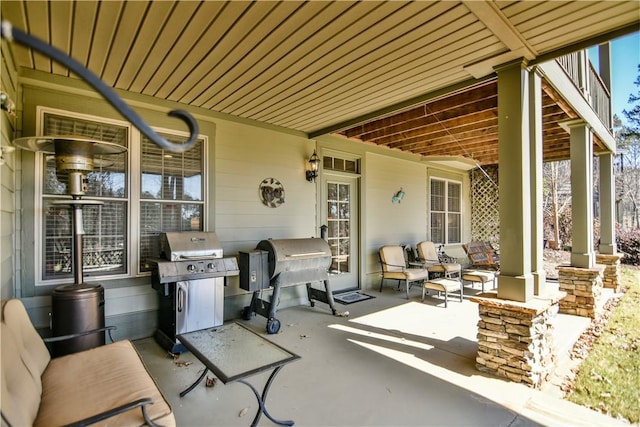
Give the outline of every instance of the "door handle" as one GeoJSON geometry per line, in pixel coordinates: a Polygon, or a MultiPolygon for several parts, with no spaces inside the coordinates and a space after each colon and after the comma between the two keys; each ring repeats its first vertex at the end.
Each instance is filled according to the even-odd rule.
{"type": "Polygon", "coordinates": [[[177,308],[178,312],[182,312],[184,308],[184,295],[185,291],[182,287],[178,287],[178,295],[177,308]]]}

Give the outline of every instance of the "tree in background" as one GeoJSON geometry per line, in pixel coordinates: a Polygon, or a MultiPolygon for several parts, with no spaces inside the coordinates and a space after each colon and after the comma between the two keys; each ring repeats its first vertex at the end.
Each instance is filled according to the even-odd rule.
{"type": "Polygon", "coordinates": [[[639,89],[636,94],[630,94],[628,101],[632,108],[623,110],[623,113],[628,121],[628,125],[623,125],[620,119],[614,115],[614,133],[616,137],[618,156],[616,174],[616,220],[625,228],[635,229],[640,227],[640,97],[640,65],[638,65],[638,75],[634,83],[639,89]]]}

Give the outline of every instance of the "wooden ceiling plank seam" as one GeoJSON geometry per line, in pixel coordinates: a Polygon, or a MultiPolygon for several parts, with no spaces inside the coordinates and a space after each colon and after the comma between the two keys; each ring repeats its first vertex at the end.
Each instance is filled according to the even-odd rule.
{"type": "Polygon", "coordinates": [[[524,21],[518,26],[527,37],[537,37],[549,31],[556,31],[563,28],[568,33],[588,22],[589,18],[594,18],[610,9],[604,3],[592,2],[560,2],[559,7],[550,11],[549,10],[533,19],[524,21]]]}
{"type": "MultiPolygon", "coordinates": [[[[158,92],[177,67],[182,67],[184,62],[193,51],[197,56],[200,52],[194,52],[194,46],[209,32],[215,23],[220,23],[222,28],[213,34],[222,34],[216,37],[216,43],[227,33],[243,10],[251,5],[247,2],[217,2],[203,1],[198,5],[198,9],[194,11],[188,22],[177,38],[171,41],[172,46],[165,56],[144,88],[142,93],[152,96],[157,96],[158,92]],[[230,13],[229,20],[218,21],[219,15],[230,13]]],[[[188,73],[190,68],[186,65],[183,72],[188,73]]]]}
{"type": "Polygon", "coordinates": [[[130,57],[131,47],[135,41],[138,34],[144,21],[136,18],[140,16],[145,16],[147,11],[150,6],[149,2],[144,1],[126,1],[124,5],[122,12],[119,18],[116,31],[107,58],[101,78],[104,82],[110,86],[114,86],[124,66],[128,61],[130,57]],[[129,17],[136,17],[132,19],[129,17]]]}
{"type": "MultiPolygon", "coordinates": [[[[428,102],[429,106],[443,102],[448,104],[446,108],[438,108],[438,110],[443,109],[453,108],[460,102],[460,98],[463,97],[471,103],[486,97],[488,93],[492,93],[496,91],[496,80],[485,82],[466,91],[460,91],[448,94],[434,99],[428,102]]],[[[372,132],[382,125],[409,121],[424,116],[424,103],[420,105],[397,113],[388,115],[379,119],[373,120],[359,126],[362,134],[367,133],[369,128],[372,132]]]]}
{"type": "Polygon", "coordinates": [[[382,6],[369,10],[361,19],[357,19],[359,8],[353,8],[346,11],[320,31],[314,34],[315,39],[321,37],[326,38],[311,55],[302,55],[296,62],[305,61],[298,71],[293,67],[277,75],[271,83],[280,82],[286,84],[286,88],[279,87],[276,91],[273,85],[263,85],[254,95],[250,102],[243,105],[229,106],[224,110],[234,114],[242,114],[255,115],[254,109],[262,110],[288,97],[293,93],[301,93],[300,87],[308,86],[308,80],[317,81],[341,71],[354,61],[362,57],[363,46],[378,40],[391,40],[395,38],[398,30],[398,21],[406,18],[402,12],[416,8],[423,11],[425,3],[386,3],[382,6]]]}
{"type": "Polygon", "coordinates": [[[73,9],[71,47],[70,56],[89,69],[88,63],[94,35],[97,17],[96,17],[98,6],[97,2],[73,2],[73,9]]]}
{"type": "Polygon", "coordinates": [[[195,85],[202,84],[203,80],[216,75],[221,72],[226,73],[234,60],[234,56],[246,54],[240,46],[265,24],[265,18],[277,4],[273,2],[251,2],[238,9],[224,8],[214,21],[232,22],[224,33],[219,31],[213,20],[206,31],[202,34],[182,61],[181,66],[188,70],[185,74],[171,73],[157,92],[157,96],[164,98],[189,104],[192,98],[186,98],[186,93],[192,90],[195,85]]]}
{"type": "Polygon", "coordinates": [[[248,46],[236,46],[230,55],[214,64],[210,65],[217,52],[222,46],[218,47],[210,52],[197,67],[201,69],[196,80],[188,83],[184,82],[177,87],[177,92],[185,92],[179,99],[180,102],[197,104],[196,100],[214,98],[224,87],[228,83],[242,80],[246,70],[250,69],[275,46],[270,46],[267,40],[281,27],[283,22],[289,21],[291,17],[301,5],[295,2],[274,2],[273,7],[263,19],[247,33],[248,42],[243,43],[248,46]],[[225,62],[234,61],[230,64],[225,66],[225,62]],[[187,86],[184,90],[181,85],[187,86]]]}
{"type": "Polygon", "coordinates": [[[112,46],[117,33],[118,25],[124,5],[124,1],[109,1],[107,2],[99,2],[98,9],[96,13],[96,22],[92,36],[92,41],[89,52],[87,66],[93,73],[102,78],[109,52],[112,46]]]}
{"type": "Polygon", "coordinates": [[[548,13],[551,6],[551,12],[555,12],[558,7],[562,7],[564,3],[569,3],[567,2],[555,2],[557,3],[546,1],[542,1],[538,2],[520,2],[520,5],[514,5],[502,9],[509,20],[522,32],[522,26],[527,24],[528,22],[537,21],[541,15],[542,17],[548,13]],[[513,7],[515,6],[522,6],[520,7],[513,7]]]}
{"type": "MultiPolygon", "coordinates": [[[[437,116],[435,116],[430,104],[428,103],[421,106],[424,113],[422,117],[418,117],[410,121],[402,121],[381,127],[376,131],[359,134],[362,139],[372,140],[380,136],[389,136],[403,132],[414,127],[423,128],[425,119],[432,120],[436,120],[437,116]],[[380,132],[380,128],[384,129],[382,133],[380,132]]],[[[457,120],[461,119],[463,120],[472,115],[476,115],[486,111],[493,111],[497,105],[497,93],[491,96],[487,96],[471,103],[462,103],[452,106],[445,110],[440,110],[439,113],[445,114],[444,121],[454,117],[457,120]]]]}
{"type": "MultiPolygon", "coordinates": [[[[71,36],[72,8],[70,2],[53,2],[49,3],[50,11],[51,44],[64,52],[70,52],[71,36]]],[[[69,72],[68,68],[52,60],[52,73],[57,75],[68,76],[69,72]]]]}
{"type": "Polygon", "coordinates": [[[453,141],[457,144],[468,146],[475,144],[485,144],[493,141],[497,141],[498,133],[497,122],[491,126],[481,129],[475,130],[471,133],[454,133],[450,132],[445,128],[442,129],[442,135],[434,138],[425,137],[409,139],[388,144],[381,144],[391,147],[399,148],[405,146],[431,148],[437,148],[444,144],[448,144],[453,141]]]}
{"type": "Polygon", "coordinates": [[[292,47],[298,44],[301,40],[296,35],[307,22],[313,21],[319,12],[328,6],[322,2],[304,2],[298,4],[298,8],[289,16],[281,21],[270,35],[263,40],[257,47],[252,56],[247,56],[236,66],[239,70],[236,74],[228,73],[223,76],[216,76],[216,84],[209,93],[205,93],[201,90],[197,90],[198,94],[187,93],[186,97],[195,96],[191,102],[204,108],[222,110],[221,103],[227,101],[232,102],[235,97],[241,97],[240,91],[248,85],[255,81],[263,74],[269,71],[271,65],[277,62],[290,51],[292,47]]]}
{"type": "MultiPolygon", "coordinates": [[[[445,53],[452,47],[443,42],[442,52],[438,51],[427,57],[414,58],[412,63],[406,62],[402,65],[389,62],[376,69],[374,74],[372,69],[367,69],[367,74],[347,74],[343,80],[328,84],[321,85],[316,88],[311,88],[306,91],[307,93],[287,105],[287,109],[277,111],[277,115],[265,116],[256,116],[263,120],[276,120],[284,115],[290,118],[294,117],[298,110],[313,100],[315,102],[334,99],[334,92],[342,93],[345,87],[351,87],[351,92],[358,93],[366,92],[376,85],[382,85],[386,86],[392,82],[402,83],[402,73],[410,69],[414,74],[428,72],[446,64],[451,57],[456,56],[468,58],[467,54],[475,54],[479,51],[473,46],[461,46],[455,52],[445,53]]],[[[449,65],[454,64],[463,62],[449,61],[449,65]]],[[[308,115],[314,113],[307,110],[308,115]]]]}
{"type": "MultiPolygon", "coordinates": [[[[406,91],[387,92],[380,94],[375,92],[367,93],[366,98],[362,97],[362,102],[358,107],[358,102],[354,100],[346,106],[341,106],[332,111],[322,112],[311,118],[299,123],[300,127],[293,127],[309,132],[324,128],[331,123],[347,121],[352,118],[362,117],[363,112],[362,105],[366,105],[371,112],[377,111],[386,106],[394,104],[403,100],[414,98],[425,94],[436,89],[435,83],[426,80],[418,87],[408,87],[406,91]]],[[[444,85],[452,85],[459,81],[462,77],[463,71],[458,74],[449,71],[449,72],[437,75],[436,80],[444,85]]],[[[283,123],[282,126],[286,127],[299,126],[295,121],[294,123],[283,123]]]]}
{"type": "MultiPolygon", "coordinates": [[[[311,74],[304,79],[299,78],[292,82],[287,89],[274,96],[270,96],[270,92],[264,92],[265,99],[269,98],[271,106],[293,94],[304,94],[316,97],[318,86],[326,93],[334,89],[354,86],[356,80],[361,79],[364,72],[370,73],[374,68],[378,77],[382,75],[381,68],[394,69],[414,61],[420,61],[424,54],[420,52],[426,50],[427,44],[431,50],[439,43],[449,24],[454,24],[460,31],[469,31],[464,22],[464,18],[452,14],[451,9],[444,13],[439,13],[438,18],[446,21],[436,23],[438,27],[425,33],[423,26],[428,24],[434,26],[434,22],[424,23],[424,19],[417,19],[410,31],[406,30],[408,25],[405,21],[402,27],[397,27],[395,32],[386,31],[385,37],[365,38],[364,42],[356,47],[346,46],[350,50],[344,51],[343,56],[337,58],[333,55],[322,58],[322,62],[314,64],[321,67],[321,72],[311,74]],[[411,42],[399,46],[397,32],[403,32],[404,36],[413,35],[411,42]],[[426,44],[425,41],[434,38],[433,42],[426,44]],[[337,64],[331,67],[326,64],[333,63],[337,64]],[[336,65],[340,66],[334,71],[336,65]]],[[[241,111],[266,120],[275,119],[273,115],[265,115],[259,110],[241,110],[241,111]]],[[[303,99],[299,99],[297,105],[292,105],[290,109],[295,109],[307,102],[303,99]]],[[[377,32],[377,28],[373,27],[369,30],[377,32]]],[[[462,38],[461,32],[455,32],[462,38]]],[[[335,51],[337,55],[343,51],[335,51]]],[[[411,17],[412,23],[416,17],[411,17]]],[[[280,114],[289,114],[287,111],[280,114]]],[[[260,109],[266,109],[264,105],[260,109]]]]}
{"type": "MultiPolygon", "coordinates": [[[[373,97],[378,98],[383,97],[388,100],[406,96],[412,92],[418,94],[426,92],[425,88],[429,87],[424,75],[424,70],[420,67],[415,67],[410,70],[413,75],[405,75],[397,73],[388,79],[376,80],[367,84],[367,87],[359,87],[349,92],[351,94],[342,97],[342,104],[336,105],[335,100],[335,94],[329,94],[321,97],[316,104],[316,110],[310,109],[307,113],[317,117],[317,109],[324,106],[318,102],[322,99],[326,103],[330,103],[334,106],[334,110],[328,113],[333,115],[337,107],[350,104],[364,102],[369,103],[369,99],[373,97]],[[402,91],[398,93],[398,88],[402,91]]],[[[437,61],[433,61],[425,65],[433,75],[436,80],[442,78],[446,79],[455,74],[453,70],[457,69],[461,73],[467,73],[462,69],[462,64],[465,63],[467,58],[463,57],[449,58],[456,53],[449,53],[440,57],[437,61]],[[435,62],[438,66],[432,67],[435,62]]],[[[292,120],[297,118],[293,111],[288,118],[289,122],[282,122],[286,126],[292,125],[297,126],[302,124],[292,120]]],[[[486,51],[481,49],[480,54],[486,51]]]]}
{"type": "Polygon", "coordinates": [[[373,142],[388,145],[392,145],[406,141],[412,144],[418,141],[422,141],[426,140],[436,143],[438,139],[451,135],[460,140],[465,139],[466,135],[470,135],[470,132],[478,132],[483,134],[492,129],[497,129],[497,116],[492,118],[477,120],[474,118],[467,124],[463,126],[452,127],[440,124],[439,128],[432,126],[426,127],[414,132],[411,132],[405,135],[396,135],[395,139],[381,140],[367,140],[373,142]],[[393,142],[396,141],[401,140],[398,142],[393,142]]]}
{"type": "MultiPolygon", "coordinates": [[[[547,51],[554,51],[558,46],[557,41],[559,37],[566,40],[566,33],[560,28],[548,34],[542,34],[533,41],[537,43],[547,51]],[[549,38],[554,36],[556,38],[549,38]]],[[[608,15],[592,22],[600,24],[604,22],[607,25],[618,28],[622,28],[629,23],[628,20],[628,15],[618,16],[612,16],[608,15]]],[[[576,42],[591,35],[591,31],[588,28],[594,24],[584,24],[588,27],[579,27],[571,32],[571,41],[576,42]]]]}
{"type": "Polygon", "coordinates": [[[286,82],[298,73],[309,70],[312,59],[321,57],[330,51],[331,41],[339,31],[339,24],[346,20],[345,16],[349,16],[354,10],[377,8],[379,4],[363,2],[355,4],[344,2],[339,4],[340,9],[327,6],[319,10],[313,21],[306,21],[297,27],[295,34],[290,37],[291,43],[287,43],[289,49],[267,67],[255,79],[248,81],[231,96],[219,101],[214,106],[215,99],[208,100],[201,105],[207,108],[213,108],[227,113],[238,114],[233,112],[238,101],[245,98],[248,93],[252,94],[249,101],[243,102],[251,102],[265,90],[286,82]]]}
{"type": "MultiPolygon", "coordinates": [[[[49,13],[49,6],[48,2],[25,2],[25,14],[28,21],[37,23],[35,25],[31,25],[29,30],[32,35],[50,44],[51,42],[51,35],[49,13]]],[[[52,72],[52,60],[47,56],[32,50],[32,58],[35,69],[44,72],[52,72]]]]}
{"type": "Polygon", "coordinates": [[[481,121],[491,119],[496,117],[496,102],[485,103],[484,107],[472,112],[466,111],[461,111],[457,115],[454,111],[448,119],[441,120],[433,114],[429,114],[421,120],[417,120],[409,126],[402,125],[384,128],[377,132],[358,135],[359,139],[366,140],[374,142],[395,139],[401,135],[405,136],[422,135],[437,131],[444,125],[450,129],[460,127],[459,123],[481,121]]]}
{"type": "MultiPolygon", "coordinates": [[[[31,33],[30,24],[26,12],[26,2],[12,2],[2,1],[0,4],[0,8],[2,19],[10,22],[12,26],[25,32],[31,33]]],[[[31,49],[20,44],[12,43],[10,45],[16,64],[29,68],[34,68],[33,53],[31,49]]]]}
{"type": "MultiPolygon", "coordinates": [[[[385,8],[392,5],[385,4],[361,3],[344,11],[306,39],[305,44],[296,46],[279,59],[278,69],[269,70],[261,74],[260,79],[267,83],[257,86],[252,82],[247,82],[254,86],[253,96],[249,102],[256,99],[264,89],[279,86],[287,84],[294,79],[300,79],[319,70],[327,71],[317,65],[319,61],[325,60],[332,55],[336,55],[341,47],[340,37],[348,38],[355,37],[359,32],[366,28],[368,20],[376,20],[375,16],[386,15],[385,8]],[[306,45],[309,52],[305,54],[299,54],[300,49],[306,45]],[[363,15],[360,8],[367,6],[361,20],[356,17],[363,15]]],[[[206,103],[217,109],[236,114],[232,109],[241,107],[237,101],[237,97],[227,96],[223,99],[211,99],[206,103]]],[[[338,65],[329,61],[324,68],[338,67],[338,65]]],[[[306,24],[316,27],[313,22],[306,24]]],[[[398,8],[397,4],[393,6],[394,10],[398,8]]],[[[242,88],[245,92],[248,87],[242,88]]]]}
{"type": "Polygon", "coordinates": [[[145,60],[138,63],[138,68],[132,81],[129,86],[129,90],[136,93],[142,93],[156,72],[171,50],[175,48],[174,44],[189,23],[193,15],[198,9],[200,3],[192,1],[185,1],[187,2],[174,3],[174,7],[171,8],[170,15],[167,19],[168,24],[162,27],[154,42],[149,48],[144,39],[137,39],[135,44],[142,44],[141,50],[148,49],[148,53],[145,58],[145,60]]]}
{"type": "Polygon", "coordinates": [[[141,24],[136,35],[128,49],[127,58],[117,77],[114,85],[120,89],[131,90],[131,84],[138,74],[140,69],[146,63],[151,53],[154,49],[163,30],[168,24],[168,19],[174,6],[172,2],[155,1],[151,1],[140,20],[141,24]]]}
{"type": "MultiPolygon", "coordinates": [[[[309,133],[326,127],[331,124],[363,116],[362,103],[359,107],[357,102],[353,102],[349,104],[333,111],[325,112],[300,123],[299,129],[309,133]]],[[[408,88],[408,91],[396,92],[378,96],[375,92],[367,95],[367,99],[363,100],[363,104],[367,106],[371,112],[377,111],[386,106],[394,104],[403,100],[414,98],[429,92],[435,90],[435,86],[428,82],[418,88],[408,88]]],[[[437,76],[438,81],[446,85],[452,85],[461,80],[463,72],[459,74],[449,73],[437,76]]],[[[290,127],[290,125],[282,123],[284,127],[290,127]]]]}
{"type": "MultiPolygon", "coordinates": [[[[465,49],[455,43],[449,46],[443,46],[442,52],[435,52],[420,64],[416,62],[400,67],[390,64],[382,70],[377,70],[374,75],[370,70],[369,79],[363,78],[366,76],[359,76],[343,84],[348,84],[351,89],[348,101],[352,102],[354,97],[359,97],[363,94],[379,94],[381,89],[385,91],[385,95],[399,86],[406,88],[413,84],[419,92],[424,93],[425,80],[424,75],[427,71],[433,73],[452,73],[452,70],[457,68],[460,72],[464,72],[462,65],[469,57],[464,53],[474,50],[473,46],[465,49]]],[[[345,92],[341,85],[335,88],[323,87],[312,93],[316,104],[320,107],[322,102],[334,103],[335,94],[345,92]],[[326,92],[329,88],[333,92],[326,92]]],[[[279,112],[290,120],[295,118],[301,113],[293,110],[279,112]]],[[[303,107],[297,104],[306,98],[300,98],[299,100],[291,102],[289,110],[303,107]]],[[[306,115],[316,115],[315,111],[307,109],[306,115]]],[[[486,50],[477,50],[473,53],[483,54],[486,50]]],[[[268,117],[254,116],[266,121],[268,117]]],[[[464,41],[458,41],[461,45],[464,41]]]]}

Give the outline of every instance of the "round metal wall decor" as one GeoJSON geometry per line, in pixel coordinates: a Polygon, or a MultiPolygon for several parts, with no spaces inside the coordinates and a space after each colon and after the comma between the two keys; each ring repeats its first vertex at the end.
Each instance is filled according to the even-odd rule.
{"type": "Polygon", "coordinates": [[[276,208],[283,204],[285,200],[285,193],[283,185],[275,178],[265,178],[260,184],[259,188],[259,192],[260,198],[263,204],[271,208],[276,208]]]}

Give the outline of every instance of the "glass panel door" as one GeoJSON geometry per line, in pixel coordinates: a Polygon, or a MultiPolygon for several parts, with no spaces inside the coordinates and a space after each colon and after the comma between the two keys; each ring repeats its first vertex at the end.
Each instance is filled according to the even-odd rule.
{"type": "Polygon", "coordinates": [[[358,201],[357,178],[353,177],[332,176],[323,179],[323,201],[322,224],[327,225],[327,238],[332,254],[332,263],[330,269],[331,275],[330,279],[332,291],[355,288],[359,288],[358,271],[358,201]]]}

